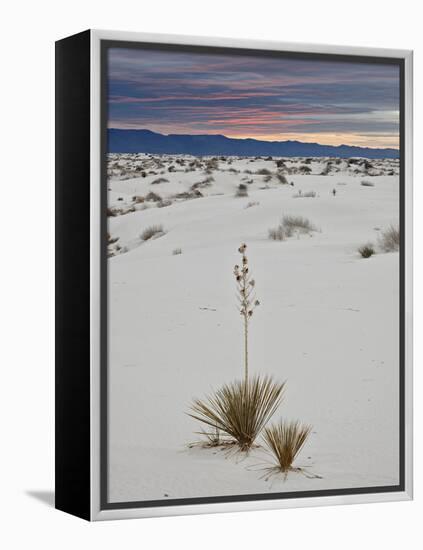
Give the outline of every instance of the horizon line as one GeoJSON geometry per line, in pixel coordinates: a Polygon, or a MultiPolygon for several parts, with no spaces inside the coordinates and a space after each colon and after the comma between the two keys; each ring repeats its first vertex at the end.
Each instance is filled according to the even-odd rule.
{"type": "Polygon", "coordinates": [[[324,147],[332,147],[336,148],[345,147],[352,147],[361,149],[380,150],[389,150],[400,151],[400,146],[380,146],[358,145],[353,145],[345,143],[338,144],[322,143],[314,141],[304,141],[296,139],[284,139],[280,140],[270,139],[262,139],[252,136],[243,137],[231,136],[220,133],[165,133],[152,130],[144,127],[130,128],[120,128],[115,126],[111,126],[106,128],[107,130],[134,131],[146,131],[154,134],[168,137],[169,136],[218,136],[233,140],[251,140],[258,141],[262,143],[284,143],[288,142],[305,144],[310,145],[316,145],[324,147]]]}

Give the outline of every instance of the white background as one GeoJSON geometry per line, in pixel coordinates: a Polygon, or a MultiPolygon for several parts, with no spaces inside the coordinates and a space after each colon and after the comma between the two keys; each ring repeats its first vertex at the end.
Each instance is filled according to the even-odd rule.
{"type": "Polygon", "coordinates": [[[1,199],[0,227],[1,247],[0,292],[1,332],[0,361],[2,377],[0,385],[0,546],[6,549],[23,548],[182,548],[285,548],[339,550],[385,548],[422,548],[421,525],[423,514],[422,407],[421,344],[422,260],[420,239],[422,234],[422,170],[418,164],[423,146],[421,116],[422,77],[421,16],[416,0],[353,1],[321,0],[286,2],[282,0],[212,0],[157,0],[149,2],[124,0],[31,1],[3,3],[2,9],[0,83],[0,187],[1,199]],[[52,501],[54,457],[54,278],[54,158],[54,40],[88,28],[98,28],[167,33],[209,35],[259,39],[415,49],[415,209],[416,213],[415,298],[415,395],[415,502],[346,506],[147,520],[136,520],[91,524],[56,511],[44,501],[52,501]]]}

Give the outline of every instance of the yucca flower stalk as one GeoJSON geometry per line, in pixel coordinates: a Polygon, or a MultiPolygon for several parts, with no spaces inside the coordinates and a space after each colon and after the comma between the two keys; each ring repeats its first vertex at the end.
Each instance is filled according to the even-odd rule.
{"type": "Polygon", "coordinates": [[[249,323],[253,315],[255,309],[260,303],[255,294],[255,280],[252,278],[249,270],[248,259],[245,252],[247,247],[245,243],[239,247],[238,251],[242,256],[241,265],[234,265],[234,275],[237,282],[237,297],[239,304],[239,308],[240,314],[243,318],[244,338],[244,380],[246,384],[248,382],[249,370],[248,344],[249,328],[249,323]]]}

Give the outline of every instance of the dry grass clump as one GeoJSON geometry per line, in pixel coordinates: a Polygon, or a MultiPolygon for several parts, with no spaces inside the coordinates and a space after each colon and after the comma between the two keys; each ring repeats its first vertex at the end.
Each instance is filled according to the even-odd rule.
{"type": "Polygon", "coordinates": [[[260,205],[260,202],[258,201],[252,201],[248,202],[245,206],[245,209],[260,205]]]}
{"type": "Polygon", "coordinates": [[[133,201],[137,204],[139,204],[144,203],[145,199],[143,196],[135,195],[132,198],[133,201]]]}
{"type": "Polygon", "coordinates": [[[294,232],[306,234],[316,231],[316,227],[306,218],[301,216],[285,215],[282,219],[279,225],[275,228],[269,229],[268,234],[269,239],[274,240],[282,241],[292,236],[294,232]]]}
{"type": "Polygon", "coordinates": [[[380,236],[379,241],[380,246],[384,252],[394,252],[399,250],[400,244],[400,232],[398,226],[390,225],[386,230],[382,231],[380,236]]]}
{"type": "Polygon", "coordinates": [[[275,174],[275,175],[279,182],[279,183],[284,184],[288,184],[288,181],[284,174],[278,173],[275,174]]]}
{"type": "Polygon", "coordinates": [[[182,254],[182,249],[180,248],[176,248],[172,251],[172,255],[178,255],[182,254]]]}
{"type": "Polygon", "coordinates": [[[203,400],[198,399],[194,400],[189,415],[195,419],[221,432],[231,440],[235,440],[241,451],[248,451],[252,446],[266,424],[276,411],[282,400],[285,383],[275,383],[271,377],[264,377],[256,376],[252,378],[224,385],[212,395],[203,400]]]}
{"type": "Polygon", "coordinates": [[[269,239],[274,240],[281,241],[285,240],[288,236],[283,226],[280,224],[278,227],[274,228],[268,230],[268,235],[269,239]]]}
{"type": "Polygon", "coordinates": [[[150,192],[146,195],[145,200],[146,201],[151,201],[158,202],[162,200],[162,198],[159,194],[152,192],[150,192]]]}
{"type": "Polygon", "coordinates": [[[359,247],[358,250],[359,254],[364,258],[368,258],[375,254],[375,250],[373,245],[372,243],[368,243],[359,247]]]}
{"type": "Polygon", "coordinates": [[[269,170],[265,168],[261,169],[260,169],[257,171],[256,172],[257,175],[270,176],[272,175],[272,172],[269,170]]]}
{"type": "Polygon", "coordinates": [[[158,224],[160,225],[153,225],[148,227],[141,233],[140,237],[142,241],[146,241],[156,236],[159,236],[164,234],[164,230],[162,224],[158,224]]]}
{"type": "Polygon", "coordinates": [[[374,183],[367,180],[362,180],[361,182],[361,186],[370,187],[374,187],[375,184],[374,183]]]}
{"type": "Polygon", "coordinates": [[[298,193],[293,195],[293,198],[315,198],[317,194],[316,193],[315,191],[308,191],[303,193],[301,190],[298,193]]]}
{"type": "Polygon", "coordinates": [[[164,199],[162,200],[157,202],[157,207],[161,208],[169,206],[173,204],[171,199],[164,199]]]}
{"type": "Polygon", "coordinates": [[[314,231],[316,231],[316,227],[312,224],[308,218],[301,216],[288,215],[284,215],[282,219],[282,224],[286,229],[288,233],[292,234],[296,230],[302,233],[308,233],[314,231]]]}
{"type": "Polygon", "coordinates": [[[297,421],[289,422],[280,421],[279,423],[271,426],[264,429],[263,439],[268,451],[270,452],[275,461],[275,465],[268,469],[269,473],[282,473],[287,474],[290,470],[295,471],[300,470],[293,467],[294,461],[304,445],[311,431],[312,427],[308,425],[302,425],[297,421]]]}
{"type": "Polygon", "coordinates": [[[238,187],[235,194],[236,197],[241,198],[248,197],[248,188],[246,184],[240,183],[238,186],[238,187]]]}

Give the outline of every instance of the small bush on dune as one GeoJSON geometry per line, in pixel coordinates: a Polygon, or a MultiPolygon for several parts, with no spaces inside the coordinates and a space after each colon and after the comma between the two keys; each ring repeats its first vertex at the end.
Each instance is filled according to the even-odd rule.
{"type": "Polygon", "coordinates": [[[160,208],[166,207],[171,205],[173,204],[171,200],[169,199],[165,199],[157,202],[157,207],[160,208]]]}
{"type": "Polygon", "coordinates": [[[284,174],[278,173],[276,173],[276,178],[278,179],[279,183],[284,184],[288,184],[288,181],[284,174]]]}
{"type": "Polygon", "coordinates": [[[283,241],[284,239],[285,241],[288,236],[285,231],[282,225],[279,225],[277,228],[269,229],[268,233],[269,239],[274,240],[283,241]]]}
{"type": "Polygon", "coordinates": [[[301,425],[298,421],[289,423],[281,421],[277,424],[264,429],[263,438],[268,451],[270,452],[276,463],[274,467],[267,469],[271,473],[282,473],[287,474],[290,470],[295,471],[300,470],[293,467],[294,461],[304,445],[311,431],[312,427],[307,425],[301,425]]]}
{"type": "Polygon", "coordinates": [[[146,241],[157,235],[162,234],[164,234],[164,230],[162,225],[158,225],[153,225],[147,228],[142,232],[140,236],[141,240],[146,241]]]}
{"type": "Polygon", "coordinates": [[[361,181],[361,186],[370,187],[374,187],[375,184],[372,182],[366,180],[362,180],[364,181],[361,181]]]}
{"type": "Polygon", "coordinates": [[[150,192],[146,195],[145,200],[148,201],[152,201],[157,202],[162,200],[162,197],[156,193],[152,192],[150,192]]]}
{"type": "Polygon", "coordinates": [[[382,232],[380,236],[379,243],[381,247],[384,252],[391,252],[398,251],[400,246],[400,232],[398,226],[390,225],[387,229],[382,232]]]}
{"type": "Polygon", "coordinates": [[[370,243],[368,243],[368,244],[360,246],[358,249],[359,254],[364,258],[368,258],[375,254],[375,250],[372,244],[370,243]]]}
{"type": "Polygon", "coordinates": [[[246,204],[245,209],[260,205],[260,202],[256,201],[251,201],[246,204]]]}
{"type": "Polygon", "coordinates": [[[304,193],[301,191],[300,190],[297,194],[293,195],[293,198],[315,198],[316,196],[316,192],[314,191],[308,191],[304,193]]]}
{"type": "Polygon", "coordinates": [[[168,179],[161,177],[162,178],[158,178],[152,181],[151,184],[154,185],[164,183],[168,183],[169,181],[168,179]]]}
{"type": "Polygon", "coordinates": [[[138,204],[143,203],[144,203],[145,199],[143,196],[140,196],[136,195],[132,197],[133,201],[138,204]]]}
{"type": "Polygon", "coordinates": [[[253,445],[265,425],[273,415],[280,404],[283,396],[284,383],[276,383],[269,377],[257,376],[251,379],[226,384],[205,400],[196,399],[191,407],[190,416],[199,421],[223,433],[230,441],[235,440],[241,451],[248,451],[253,445]]]}
{"type": "Polygon", "coordinates": [[[307,233],[316,230],[316,227],[311,223],[309,219],[301,216],[284,215],[282,219],[282,224],[286,229],[288,233],[292,233],[295,230],[299,230],[300,232],[307,233]]]}
{"type": "Polygon", "coordinates": [[[259,170],[255,173],[258,175],[263,175],[265,176],[272,175],[272,172],[269,170],[265,168],[259,170]]]}
{"type": "Polygon", "coordinates": [[[312,231],[316,231],[316,228],[307,218],[300,216],[285,215],[278,226],[269,230],[268,235],[269,239],[281,241],[285,240],[293,235],[294,231],[297,231],[299,233],[311,233],[312,231]]]}
{"type": "Polygon", "coordinates": [[[182,254],[182,249],[180,248],[176,248],[172,251],[172,255],[178,255],[182,254]]]}
{"type": "Polygon", "coordinates": [[[235,196],[238,197],[242,198],[243,197],[248,197],[248,189],[246,184],[240,183],[242,184],[239,184],[238,188],[237,188],[235,196]]]}

